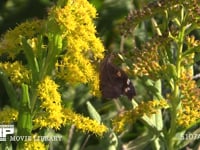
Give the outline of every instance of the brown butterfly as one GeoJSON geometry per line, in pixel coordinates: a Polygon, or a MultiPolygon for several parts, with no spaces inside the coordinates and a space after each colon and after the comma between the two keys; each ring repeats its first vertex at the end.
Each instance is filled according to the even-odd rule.
{"type": "Polygon", "coordinates": [[[128,97],[131,100],[136,94],[134,87],[127,75],[124,71],[113,64],[112,61],[114,55],[109,55],[103,59],[100,65],[100,89],[103,98],[117,98],[122,95],[124,95],[128,97]]]}

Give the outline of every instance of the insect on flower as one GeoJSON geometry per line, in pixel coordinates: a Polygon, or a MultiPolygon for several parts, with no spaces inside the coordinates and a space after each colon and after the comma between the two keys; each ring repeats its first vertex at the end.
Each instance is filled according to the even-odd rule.
{"type": "Polygon", "coordinates": [[[102,61],[100,65],[100,89],[103,98],[117,98],[122,95],[128,96],[126,97],[131,100],[136,94],[135,89],[131,81],[128,77],[126,73],[124,71],[113,64],[112,61],[114,55],[111,54],[111,55],[106,56],[102,61]]]}

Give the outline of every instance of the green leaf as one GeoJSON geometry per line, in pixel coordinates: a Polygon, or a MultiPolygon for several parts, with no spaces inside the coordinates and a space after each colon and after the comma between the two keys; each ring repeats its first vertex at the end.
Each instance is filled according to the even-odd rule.
{"type": "Polygon", "coordinates": [[[27,42],[27,40],[23,37],[21,37],[22,42],[23,46],[25,55],[28,62],[28,64],[32,72],[33,81],[38,81],[38,74],[39,70],[37,60],[34,55],[34,53],[31,47],[27,42]]]}
{"type": "Polygon", "coordinates": [[[177,74],[175,65],[171,64],[167,64],[167,73],[169,73],[169,77],[172,77],[170,78],[176,79],[177,78],[177,74]]]}
{"type": "Polygon", "coordinates": [[[10,103],[13,108],[18,108],[18,105],[17,94],[12,84],[8,78],[7,74],[0,68],[0,78],[4,85],[7,93],[8,94],[10,103]]]}
{"type": "Polygon", "coordinates": [[[151,142],[156,138],[150,134],[146,134],[148,135],[143,135],[139,137],[134,140],[130,141],[127,148],[129,149],[140,150],[144,149],[146,146],[150,144],[150,142],[151,142]]]}
{"type": "Polygon", "coordinates": [[[93,145],[89,146],[84,150],[96,150],[94,149],[99,150],[120,150],[121,148],[120,142],[118,137],[114,132],[110,130],[110,131],[105,134],[104,137],[105,138],[100,139],[100,141],[98,145],[93,145]]]}
{"type": "Polygon", "coordinates": [[[101,122],[101,118],[99,114],[90,102],[89,101],[85,104],[87,104],[87,108],[89,113],[92,118],[93,119],[99,122],[100,123],[101,122]]]}

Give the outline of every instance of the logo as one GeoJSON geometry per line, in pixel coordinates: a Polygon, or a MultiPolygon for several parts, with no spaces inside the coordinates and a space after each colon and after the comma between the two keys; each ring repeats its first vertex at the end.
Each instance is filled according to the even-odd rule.
{"type": "Polygon", "coordinates": [[[14,134],[14,125],[0,125],[0,141],[6,141],[6,139],[7,135],[14,134]]]}
{"type": "Polygon", "coordinates": [[[3,141],[60,141],[62,140],[62,136],[28,136],[24,135],[22,136],[14,135],[14,125],[0,125],[0,142],[3,141]],[[9,137],[7,136],[10,135],[9,137]]]}

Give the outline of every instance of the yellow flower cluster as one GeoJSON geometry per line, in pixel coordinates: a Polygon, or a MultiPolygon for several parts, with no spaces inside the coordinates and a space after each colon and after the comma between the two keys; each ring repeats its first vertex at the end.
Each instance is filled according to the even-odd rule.
{"type": "Polygon", "coordinates": [[[13,63],[8,62],[4,63],[0,63],[0,68],[2,68],[7,74],[13,84],[21,86],[22,83],[30,83],[31,78],[31,74],[29,70],[23,65],[19,62],[17,61],[13,63]]]}
{"type": "Polygon", "coordinates": [[[200,41],[195,39],[195,37],[193,36],[187,36],[185,41],[187,45],[188,49],[187,55],[184,55],[183,59],[182,57],[182,62],[183,66],[188,67],[192,66],[194,63],[194,53],[198,48],[199,50],[200,41]]]}
{"type": "Polygon", "coordinates": [[[28,39],[30,38],[30,39],[36,36],[37,36],[37,34],[41,33],[43,25],[42,26],[43,22],[42,20],[38,20],[34,19],[36,20],[28,21],[22,23],[12,30],[7,31],[3,37],[0,43],[0,54],[6,53],[7,54],[13,58],[13,57],[21,51],[20,44],[21,46],[21,40],[20,36],[22,36],[28,39]]]}
{"type": "Polygon", "coordinates": [[[55,17],[56,21],[61,27],[62,33],[63,31],[63,36],[66,40],[67,45],[66,47],[67,51],[63,58],[61,62],[57,63],[58,70],[57,75],[61,78],[73,85],[75,85],[78,83],[88,83],[88,84],[92,90],[93,94],[98,94],[99,89],[98,84],[99,83],[98,78],[98,74],[95,67],[94,62],[99,59],[103,58],[104,48],[99,38],[96,37],[96,30],[92,20],[96,17],[96,11],[94,7],[86,0],[68,0],[66,6],[62,8],[56,8],[51,10],[55,17]]]}
{"type": "MultiPolygon", "coordinates": [[[[55,11],[56,19],[59,24],[64,26],[66,30],[65,34],[70,34],[75,32],[77,28],[83,28],[83,30],[87,30],[93,33],[95,32],[95,29],[93,25],[92,19],[96,17],[96,9],[86,0],[75,0],[77,1],[72,0],[68,0],[66,5],[62,9],[58,8],[57,7],[55,11]],[[88,24],[92,27],[91,29],[87,28],[88,24]],[[82,25],[79,27],[77,26],[82,25]],[[86,28],[84,26],[85,24],[86,28]]],[[[82,32],[81,29],[80,32],[82,32]]]]}
{"type": "Polygon", "coordinates": [[[58,87],[58,86],[51,78],[47,76],[38,86],[38,96],[41,101],[41,106],[40,104],[41,109],[36,115],[36,116],[33,121],[36,127],[41,127],[39,128],[45,127],[59,129],[65,122],[64,115],[62,111],[61,101],[61,97],[59,92],[57,91],[58,87]]]}
{"type": "Polygon", "coordinates": [[[4,107],[3,110],[0,111],[0,124],[10,124],[18,119],[18,111],[12,108],[8,107],[4,107]]]}
{"type": "Polygon", "coordinates": [[[79,56],[74,56],[79,58],[78,59],[76,58],[68,57],[64,57],[63,59],[58,66],[59,66],[59,72],[58,76],[73,85],[75,85],[78,83],[82,83],[86,84],[88,83],[90,87],[91,91],[93,95],[98,95],[99,89],[99,76],[93,65],[91,64],[89,59],[85,59],[82,54],[78,57],[79,56]]]}
{"type": "Polygon", "coordinates": [[[108,131],[108,128],[102,124],[100,124],[95,120],[93,120],[76,113],[69,109],[64,109],[64,111],[66,122],[67,123],[71,125],[73,124],[78,129],[83,131],[84,132],[91,132],[97,135],[102,136],[103,134],[104,133],[108,131]]]}
{"type": "Polygon", "coordinates": [[[22,144],[24,144],[24,150],[46,150],[45,144],[40,141],[26,141],[22,144]]]}
{"type": "Polygon", "coordinates": [[[187,5],[189,9],[188,10],[188,19],[187,17],[188,21],[188,22],[192,22],[194,24],[192,25],[197,24],[197,26],[200,22],[200,18],[199,17],[200,13],[199,9],[200,11],[199,1],[195,0],[190,0],[190,2],[187,1],[187,5]]]}
{"type": "Polygon", "coordinates": [[[113,128],[115,132],[119,133],[123,131],[126,127],[127,126],[130,124],[134,123],[136,119],[137,118],[133,116],[133,110],[129,110],[131,111],[126,111],[119,114],[119,116],[115,117],[112,122],[113,128]]]}
{"type": "Polygon", "coordinates": [[[163,100],[154,100],[146,102],[142,102],[142,103],[138,105],[138,107],[134,109],[134,116],[139,116],[139,117],[144,115],[151,116],[153,114],[157,113],[157,110],[162,108],[166,108],[168,105],[166,100],[162,99],[163,100]]]}
{"type": "Polygon", "coordinates": [[[142,51],[136,50],[134,57],[133,72],[134,75],[139,76],[148,76],[152,79],[156,79],[160,77],[160,73],[162,69],[162,66],[160,66],[159,61],[158,45],[154,44],[153,46],[147,45],[142,51]]]}
{"type": "Polygon", "coordinates": [[[197,122],[200,118],[200,91],[195,82],[187,73],[183,73],[180,80],[180,85],[181,95],[181,108],[179,111],[177,121],[179,125],[186,127],[188,127],[193,124],[197,122]]]}
{"type": "Polygon", "coordinates": [[[145,115],[150,116],[153,114],[155,114],[159,109],[166,108],[168,105],[166,101],[167,100],[152,100],[154,101],[143,102],[137,106],[137,107],[132,110],[126,111],[122,113],[114,119],[112,125],[113,123],[114,130],[117,132],[122,132],[125,128],[126,126],[135,122],[136,120],[136,119],[140,118],[145,115]]]}
{"type": "Polygon", "coordinates": [[[200,43],[200,41],[195,39],[195,37],[193,36],[187,36],[186,39],[187,45],[190,49],[191,48],[198,46],[200,43]]]}

